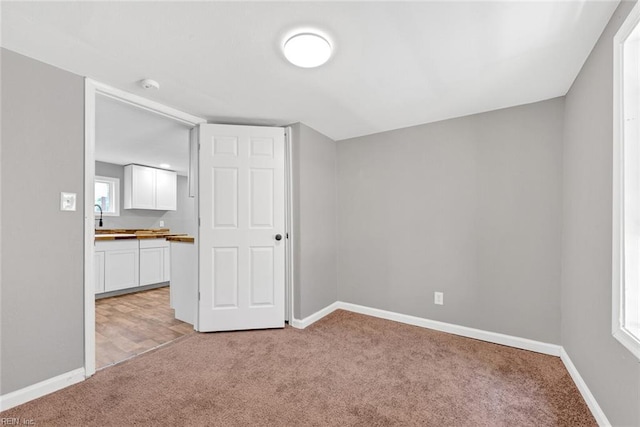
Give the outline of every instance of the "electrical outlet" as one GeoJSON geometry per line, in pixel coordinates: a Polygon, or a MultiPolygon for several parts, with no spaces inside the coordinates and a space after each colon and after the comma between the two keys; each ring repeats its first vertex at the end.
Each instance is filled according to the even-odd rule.
{"type": "Polygon", "coordinates": [[[439,305],[443,305],[444,303],[444,296],[443,292],[434,292],[434,304],[439,305]]]}
{"type": "Polygon", "coordinates": [[[164,227],[165,223],[164,221],[159,221],[159,225],[160,227],[164,227]]]}

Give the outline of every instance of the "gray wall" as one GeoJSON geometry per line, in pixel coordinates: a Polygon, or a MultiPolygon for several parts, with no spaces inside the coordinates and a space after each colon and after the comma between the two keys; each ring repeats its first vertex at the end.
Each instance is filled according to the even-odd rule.
{"type": "Polygon", "coordinates": [[[294,261],[295,266],[294,313],[295,319],[303,319],[337,300],[336,236],[337,231],[336,188],[336,142],[303,124],[292,125],[293,163],[294,242],[295,248],[294,261]]]}
{"type": "Polygon", "coordinates": [[[81,77],[3,49],[1,53],[2,91],[2,135],[1,183],[2,205],[1,278],[2,288],[1,315],[0,394],[5,394],[83,366],[83,231],[84,81],[81,77]],[[62,191],[76,193],[78,210],[74,212],[60,212],[60,195],[62,191]]]}
{"type": "Polygon", "coordinates": [[[640,426],[640,364],[636,358],[612,337],[612,262],[612,110],[613,36],[634,4],[622,1],[566,97],[563,167],[564,183],[562,266],[562,344],[611,423],[616,426],[640,426]]]}
{"type": "Polygon", "coordinates": [[[338,142],[338,300],[392,311],[556,344],[560,344],[560,241],[563,98],[543,102],[362,137],[338,142]],[[444,306],[433,305],[434,291],[444,291],[444,306]]]}
{"type": "MultiPolygon", "coordinates": [[[[101,162],[95,162],[95,175],[117,178],[120,180],[120,216],[103,216],[103,228],[160,228],[159,221],[164,221],[164,228],[170,228],[172,232],[189,234],[195,237],[198,230],[195,198],[188,197],[188,181],[186,176],[178,176],[177,183],[177,211],[167,211],[132,209],[124,209],[124,166],[101,162]]],[[[95,225],[98,229],[98,221],[95,225]]]]}
{"type": "MultiPolygon", "coordinates": [[[[612,423],[617,426],[640,426],[640,364],[611,335],[611,209],[612,37],[633,4],[622,2],[566,98],[336,142],[301,124],[293,125],[296,288],[296,318],[301,319],[339,299],[345,301],[563,345],[612,423]],[[445,291],[445,306],[433,306],[433,291],[445,291]]],[[[0,172],[1,217],[0,395],[83,366],[83,211],[59,212],[59,192],[77,192],[79,206],[83,206],[83,78],[2,49],[2,116],[0,172]]]]}

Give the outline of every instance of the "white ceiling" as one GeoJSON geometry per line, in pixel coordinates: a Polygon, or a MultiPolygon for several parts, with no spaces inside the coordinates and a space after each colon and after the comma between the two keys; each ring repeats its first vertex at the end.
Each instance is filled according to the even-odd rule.
{"type": "Polygon", "coordinates": [[[189,127],[171,119],[131,105],[100,95],[96,98],[96,138],[95,159],[99,161],[121,165],[133,163],[159,168],[162,163],[170,164],[170,169],[187,176],[189,159],[189,127]]]}
{"type": "Polygon", "coordinates": [[[565,95],[619,1],[510,1],[352,2],[2,2],[2,46],[15,51],[130,92],[136,93],[215,122],[281,125],[301,121],[336,140],[538,101],[565,95]],[[335,45],[335,53],[328,63],[317,69],[300,69],[286,62],[279,46],[291,30],[310,27],[322,29],[335,45]],[[162,89],[147,93],[135,83],[144,77],[159,80],[162,89]]]}

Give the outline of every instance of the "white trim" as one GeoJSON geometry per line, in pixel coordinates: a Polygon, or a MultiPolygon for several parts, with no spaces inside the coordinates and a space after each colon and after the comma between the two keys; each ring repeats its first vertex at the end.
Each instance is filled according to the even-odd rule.
{"type": "Polygon", "coordinates": [[[85,379],[85,372],[84,368],[79,368],[68,372],[26,387],[4,395],[0,396],[0,412],[30,401],[54,392],[82,381],[85,379]]]}
{"type": "MultiPolygon", "coordinates": [[[[200,254],[200,203],[199,190],[200,186],[199,177],[199,154],[200,132],[200,126],[198,125],[191,129],[190,134],[189,151],[190,160],[189,171],[189,197],[194,197],[195,209],[193,220],[197,224],[195,236],[196,248],[195,247],[196,257],[196,271],[195,275],[197,283],[197,287],[199,290],[200,270],[199,266],[200,254]]],[[[199,302],[196,297],[194,312],[193,325],[195,331],[199,331],[199,302]]]]}
{"type": "Polygon", "coordinates": [[[285,127],[285,193],[286,203],[285,212],[286,228],[285,232],[287,237],[285,245],[285,263],[286,267],[285,274],[286,293],[285,310],[285,320],[292,322],[294,318],[294,277],[293,273],[294,269],[293,245],[293,224],[292,175],[292,131],[291,127],[285,127]]]}
{"type": "Polygon", "coordinates": [[[640,360],[640,340],[639,340],[625,328],[621,327],[622,322],[620,320],[617,330],[614,323],[614,330],[612,334],[616,339],[636,357],[640,360]]]}
{"type": "Polygon", "coordinates": [[[84,368],[86,377],[89,377],[95,373],[95,309],[94,258],[95,226],[94,205],[95,153],[95,102],[96,88],[94,82],[89,79],[85,79],[85,162],[84,195],[85,202],[84,213],[85,217],[84,232],[84,347],[84,368]]]}
{"type": "Polygon", "coordinates": [[[85,169],[84,186],[85,204],[84,208],[85,216],[84,234],[85,238],[84,261],[84,337],[85,363],[84,374],[87,378],[95,373],[95,295],[93,267],[94,247],[94,230],[95,226],[93,209],[94,201],[95,155],[95,110],[96,95],[100,94],[161,115],[191,126],[207,123],[205,119],[191,115],[167,106],[86,78],[85,83],[85,169]]]}
{"type": "Polygon", "coordinates": [[[623,211],[622,207],[623,197],[623,162],[621,134],[622,124],[621,113],[622,109],[620,96],[622,83],[621,73],[622,43],[616,43],[617,35],[614,40],[613,113],[614,120],[613,127],[613,163],[612,224],[612,332],[614,336],[620,328],[621,314],[621,295],[623,263],[623,211]]]}
{"type": "Polygon", "coordinates": [[[612,335],[636,357],[640,360],[640,341],[629,332],[624,326],[624,211],[624,111],[623,84],[624,80],[623,53],[625,42],[640,22],[640,2],[634,7],[620,27],[613,40],[613,166],[612,247],[612,335]]]}
{"type": "Polygon", "coordinates": [[[472,328],[418,317],[349,303],[337,301],[302,320],[294,320],[291,325],[300,329],[305,328],[325,316],[338,309],[340,309],[407,324],[489,342],[555,356],[560,356],[562,346],[509,335],[472,328]]]}
{"type": "Polygon", "coordinates": [[[560,357],[567,370],[597,422],[599,426],[611,426],[611,424],[608,420],[604,412],[599,405],[575,366],[564,348],[561,348],[560,357]]]}
{"type": "Polygon", "coordinates": [[[339,302],[334,302],[328,306],[305,318],[301,320],[295,319],[294,318],[290,325],[298,329],[303,329],[307,327],[336,310],[340,308],[343,303],[339,302]]]}
{"type": "Polygon", "coordinates": [[[604,412],[599,405],[565,350],[562,346],[498,333],[471,328],[402,314],[338,301],[301,320],[293,320],[290,325],[296,328],[303,329],[333,312],[340,309],[384,319],[426,328],[493,343],[560,357],[571,377],[597,422],[599,426],[611,426],[604,412]]]}
{"type": "Polygon", "coordinates": [[[362,314],[426,328],[461,336],[480,340],[550,355],[556,356],[560,355],[561,346],[557,345],[509,335],[472,328],[428,319],[358,305],[349,303],[340,302],[338,308],[362,314]]]}
{"type": "Polygon", "coordinates": [[[195,126],[202,123],[206,123],[206,119],[189,114],[157,102],[121,90],[89,79],[93,85],[95,92],[105,96],[134,106],[172,119],[183,123],[190,126],[195,126]]]}

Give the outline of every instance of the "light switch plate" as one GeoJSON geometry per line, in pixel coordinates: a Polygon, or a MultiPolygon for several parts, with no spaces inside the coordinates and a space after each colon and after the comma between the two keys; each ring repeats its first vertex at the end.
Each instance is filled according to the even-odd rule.
{"type": "Polygon", "coordinates": [[[60,207],[61,211],[76,211],[76,193],[61,192],[60,201],[60,207]]]}

